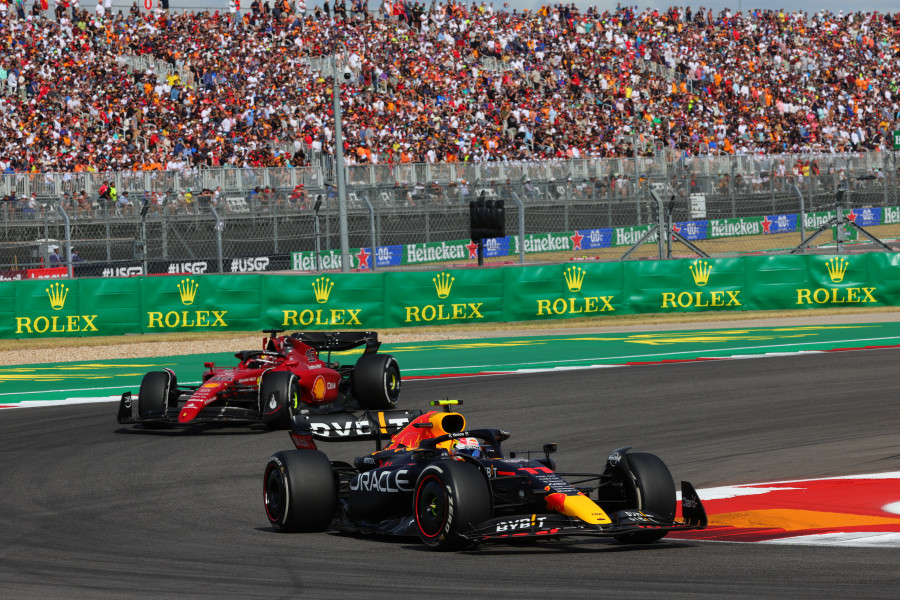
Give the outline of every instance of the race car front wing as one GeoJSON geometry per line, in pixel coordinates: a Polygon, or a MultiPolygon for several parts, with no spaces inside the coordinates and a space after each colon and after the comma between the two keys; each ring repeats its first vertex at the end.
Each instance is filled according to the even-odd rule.
{"type": "MultiPolygon", "coordinates": [[[[138,414],[138,404],[130,392],[126,392],[121,396],[117,419],[120,424],[150,423],[171,424],[179,424],[178,418],[180,409],[177,404],[161,410],[151,410],[138,414]]],[[[262,415],[258,410],[244,407],[232,406],[225,406],[214,404],[204,408],[191,420],[189,424],[206,423],[262,423],[262,415]]]]}
{"type": "Polygon", "coordinates": [[[703,529],[707,526],[707,517],[704,508],[692,484],[682,481],[682,521],[671,521],[651,512],[632,509],[626,509],[613,512],[608,515],[612,522],[604,525],[589,524],[575,518],[556,513],[509,516],[489,520],[474,527],[465,536],[475,542],[507,541],[520,538],[542,538],[572,536],[613,537],[651,531],[679,531],[703,529]]]}

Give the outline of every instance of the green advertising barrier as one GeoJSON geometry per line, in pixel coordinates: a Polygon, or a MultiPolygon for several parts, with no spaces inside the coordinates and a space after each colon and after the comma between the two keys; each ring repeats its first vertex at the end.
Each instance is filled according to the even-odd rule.
{"type": "Polygon", "coordinates": [[[479,270],[466,269],[435,272],[390,272],[385,275],[385,293],[387,300],[384,321],[391,326],[438,325],[505,321],[507,310],[505,287],[506,269],[487,269],[479,270]]]}
{"type": "Polygon", "coordinates": [[[139,331],[141,320],[141,281],[137,279],[118,280],[108,279],[87,279],[83,280],[43,280],[16,282],[22,284],[13,287],[12,304],[14,308],[11,314],[4,314],[3,329],[4,337],[51,337],[97,335],[119,335],[139,331]]]}
{"type": "Polygon", "coordinates": [[[865,306],[879,305],[886,306],[900,306],[900,256],[896,253],[878,253],[867,254],[869,272],[867,283],[874,288],[871,292],[877,303],[864,303],[865,306]]]}
{"type": "Polygon", "coordinates": [[[746,274],[743,260],[739,258],[663,261],[643,261],[635,263],[627,263],[625,301],[635,313],[686,312],[717,310],[736,311],[744,310],[746,274]]]}
{"type": "Polygon", "coordinates": [[[262,298],[261,322],[268,328],[295,329],[377,329],[385,326],[385,306],[384,282],[385,272],[365,272],[351,274],[331,273],[314,276],[296,276],[272,275],[263,277],[261,298],[262,298]]]}
{"type": "Polygon", "coordinates": [[[796,308],[797,295],[796,288],[805,286],[809,275],[808,265],[810,257],[798,255],[794,256],[761,256],[743,256],[746,271],[751,274],[748,279],[753,288],[753,294],[747,296],[746,310],[763,310],[791,308],[796,308]]]}
{"type": "Polygon", "coordinates": [[[749,297],[748,310],[823,308],[838,308],[846,306],[876,307],[881,306],[897,306],[900,301],[900,257],[892,253],[872,253],[855,255],[765,256],[744,257],[748,274],[748,286],[753,292],[749,297]]]}
{"type": "Polygon", "coordinates": [[[141,278],[141,299],[143,303],[140,333],[156,333],[172,331],[213,330],[230,330],[243,331],[259,329],[262,304],[260,291],[263,276],[254,274],[242,276],[218,275],[205,275],[201,277],[179,277],[141,278]]]}
{"type": "Polygon", "coordinates": [[[364,329],[575,318],[618,314],[791,309],[855,306],[900,306],[900,255],[892,252],[848,255],[761,256],[669,261],[593,262],[495,268],[317,274],[313,275],[251,274],[0,282],[0,336],[7,338],[113,335],[178,331],[247,331],[267,329],[364,329]]]}
{"type": "Polygon", "coordinates": [[[520,321],[599,316],[634,312],[624,302],[623,297],[626,263],[593,263],[548,265],[529,268],[506,268],[507,318],[511,321],[520,321]]]}

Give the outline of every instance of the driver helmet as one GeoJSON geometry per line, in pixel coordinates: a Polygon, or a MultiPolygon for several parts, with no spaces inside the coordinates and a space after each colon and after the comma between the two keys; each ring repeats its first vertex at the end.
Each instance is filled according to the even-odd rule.
{"type": "Polygon", "coordinates": [[[478,440],[472,437],[467,437],[458,439],[455,445],[455,454],[461,455],[465,455],[477,458],[481,456],[481,446],[478,440]]]}

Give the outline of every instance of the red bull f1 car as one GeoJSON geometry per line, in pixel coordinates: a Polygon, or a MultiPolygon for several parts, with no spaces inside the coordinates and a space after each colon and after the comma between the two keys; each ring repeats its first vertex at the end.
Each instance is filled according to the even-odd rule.
{"type": "Polygon", "coordinates": [[[676,487],[666,464],[653,454],[633,452],[626,446],[610,453],[600,473],[559,473],[551,456],[557,445],[547,443],[540,452],[505,453],[501,446],[511,435],[502,429],[468,429],[462,413],[445,410],[457,401],[442,401],[444,411],[402,411],[370,412],[355,422],[325,424],[327,418],[296,417],[290,433],[297,449],[275,453],[267,463],[263,479],[263,495],[267,519],[278,532],[336,531],[416,537],[435,550],[461,550],[488,542],[580,536],[609,537],[624,543],[650,543],[662,539],[668,532],[704,528],[707,522],[706,512],[692,484],[682,481],[681,521],[676,520],[676,487]],[[385,438],[393,433],[388,446],[357,458],[353,464],[331,460],[317,448],[315,440],[385,438]]]}
{"type": "Polygon", "coordinates": [[[240,360],[235,367],[219,367],[210,362],[206,362],[201,384],[195,385],[178,385],[175,372],[169,369],[145,374],[136,397],[128,391],[121,396],[118,414],[119,424],[140,423],[148,429],[198,423],[263,423],[275,428],[289,428],[293,416],[299,414],[323,414],[352,411],[361,409],[386,410],[395,407],[400,393],[401,378],[398,363],[391,354],[378,353],[380,343],[376,332],[299,332],[281,336],[282,330],[266,330],[262,349],[241,351],[234,355],[240,360]],[[331,360],[331,353],[350,350],[364,345],[364,352],[353,365],[342,365],[331,360]]]}

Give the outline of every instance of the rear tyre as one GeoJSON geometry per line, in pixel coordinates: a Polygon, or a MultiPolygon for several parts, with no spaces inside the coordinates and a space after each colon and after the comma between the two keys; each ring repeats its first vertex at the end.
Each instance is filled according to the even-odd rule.
{"type": "MultiPolygon", "coordinates": [[[[654,513],[666,519],[674,520],[676,509],[676,493],[674,481],[669,470],[663,461],[655,455],[647,453],[629,453],[625,455],[634,478],[637,491],[636,497],[630,499],[633,508],[654,513]]],[[[615,538],[624,543],[637,544],[652,543],[664,537],[667,532],[663,531],[648,531],[620,535],[615,538]]]]}
{"type": "Polygon", "coordinates": [[[393,355],[383,354],[363,354],[356,363],[353,373],[353,394],[360,406],[365,409],[380,410],[387,410],[396,406],[400,393],[401,381],[399,365],[393,355]]]}
{"type": "Polygon", "coordinates": [[[264,373],[260,387],[260,409],[263,421],[271,428],[290,428],[292,417],[299,411],[300,395],[300,387],[297,378],[293,373],[285,371],[264,373]]]}
{"type": "Polygon", "coordinates": [[[438,551],[451,551],[464,549],[478,544],[465,536],[472,528],[490,519],[492,515],[492,502],[490,489],[487,481],[479,469],[463,462],[448,460],[431,464],[423,470],[417,481],[413,502],[413,510],[420,539],[428,546],[438,551]]]}
{"type": "Polygon", "coordinates": [[[282,532],[313,532],[326,530],[336,513],[338,500],[335,476],[327,456],[318,450],[293,450],[279,452],[273,455],[267,463],[264,476],[264,503],[268,520],[275,530],[282,532]]]}
{"type": "MultiPolygon", "coordinates": [[[[145,373],[141,383],[138,396],[138,417],[148,417],[161,418],[165,417],[167,400],[176,393],[177,383],[173,374],[167,371],[145,373]]],[[[152,429],[168,428],[170,424],[160,421],[146,421],[142,423],[145,428],[152,429]]]]}

